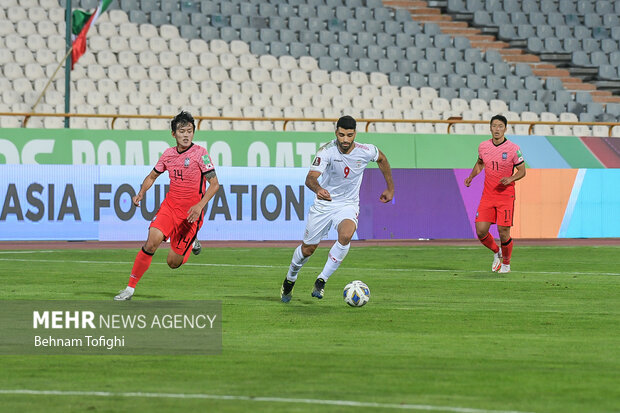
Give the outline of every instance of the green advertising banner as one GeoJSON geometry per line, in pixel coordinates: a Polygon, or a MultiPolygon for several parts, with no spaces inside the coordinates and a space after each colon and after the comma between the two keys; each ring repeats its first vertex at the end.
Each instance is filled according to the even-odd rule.
{"type": "MultiPolygon", "coordinates": [[[[169,131],[46,129],[0,129],[0,164],[128,165],[154,165],[166,148],[173,146],[175,142],[169,131]]],[[[329,132],[239,131],[197,131],[194,140],[196,144],[206,147],[216,166],[309,167],[316,152],[322,144],[334,139],[335,135],[329,132]]],[[[393,168],[416,168],[418,163],[414,135],[367,133],[359,132],[355,141],[374,144],[387,156],[393,168]]],[[[476,136],[476,141],[468,152],[468,167],[475,159],[476,147],[482,138],[476,136]]],[[[443,147],[448,136],[429,135],[429,139],[433,139],[443,147]]]]}

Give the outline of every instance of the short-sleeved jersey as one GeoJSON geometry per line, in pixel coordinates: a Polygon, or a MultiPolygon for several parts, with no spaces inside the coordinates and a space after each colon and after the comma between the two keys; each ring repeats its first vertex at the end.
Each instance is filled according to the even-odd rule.
{"type": "Polygon", "coordinates": [[[330,193],[332,201],[328,201],[315,199],[315,205],[320,206],[335,206],[345,204],[352,204],[359,205],[359,193],[364,170],[370,161],[376,162],[379,156],[379,151],[376,146],[370,144],[354,143],[354,148],[347,154],[342,154],[339,149],[335,140],[326,144],[319,149],[311,166],[309,171],[316,171],[321,173],[319,184],[330,193]]]}
{"type": "Polygon", "coordinates": [[[165,150],[154,168],[155,172],[162,173],[168,169],[170,180],[170,187],[166,198],[171,202],[178,206],[189,207],[196,204],[204,196],[206,185],[206,181],[205,176],[207,172],[215,170],[206,148],[193,144],[184,151],[179,153],[176,147],[172,147],[165,150]]]}
{"type": "Polygon", "coordinates": [[[485,175],[483,197],[495,198],[500,197],[515,196],[514,181],[508,185],[501,184],[500,180],[505,177],[509,177],[513,175],[515,167],[523,163],[524,160],[518,145],[506,139],[500,144],[496,146],[491,139],[480,143],[478,150],[479,159],[484,163],[485,175]]]}

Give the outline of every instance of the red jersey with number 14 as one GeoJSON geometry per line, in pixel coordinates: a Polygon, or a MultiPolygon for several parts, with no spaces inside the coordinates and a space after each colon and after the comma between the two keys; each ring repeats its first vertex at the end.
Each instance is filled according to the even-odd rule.
{"type": "Polygon", "coordinates": [[[215,170],[210,158],[206,149],[198,145],[192,144],[188,149],[179,153],[176,147],[172,147],[165,150],[154,168],[155,172],[162,173],[168,169],[170,180],[170,189],[165,199],[177,206],[182,207],[191,207],[200,201],[204,195],[205,191],[205,174],[210,171],[215,170]]]}
{"type": "Polygon", "coordinates": [[[513,182],[508,185],[501,184],[500,180],[505,177],[513,176],[514,168],[524,162],[519,146],[512,142],[506,139],[500,145],[495,145],[492,139],[480,143],[478,150],[479,159],[484,163],[485,173],[485,177],[484,188],[482,196],[492,198],[502,198],[510,196],[514,197],[515,191],[513,182]]]}

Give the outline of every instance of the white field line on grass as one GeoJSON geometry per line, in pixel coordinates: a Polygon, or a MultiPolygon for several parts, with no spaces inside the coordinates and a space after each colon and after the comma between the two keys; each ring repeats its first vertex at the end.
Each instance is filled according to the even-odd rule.
{"type": "Polygon", "coordinates": [[[443,411],[461,413],[528,413],[530,412],[495,410],[480,409],[461,407],[408,404],[390,404],[341,400],[302,399],[295,398],[261,397],[183,393],[161,393],[127,392],[75,391],[37,390],[19,389],[0,389],[0,394],[15,395],[69,396],[81,396],[112,397],[116,398],[121,397],[160,398],[183,399],[206,399],[217,400],[238,401],[282,403],[292,403],[318,405],[343,406],[369,408],[379,408],[426,411],[443,411]]]}
{"type": "MultiPolygon", "coordinates": [[[[108,265],[113,264],[127,266],[132,266],[134,262],[112,261],[72,260],[25,259],[9,258],[0,258],[0,261],[34,262],[88,264],[99,264],[108,265]]],[[[347,267],[346,270],[363,271],[402,272],[450,272],[461,271],[457,269],[426,269],[415,268],[410,269],[396,268],[372,268],[366,267],[362,268],[352,267],[347,267]]],[[[243,268],[270,268],[282,270],[288,268],[288,266],[278,265],[233,264],[217,263],[191,263],[189,262],[183,265],[186,266],[230,267],[243,268]]],[[[607,273],[589,272],[582,272],[560,271],[553,272],[547,271],[515,271],[514,273],[525,274],[562,275],[578,275],[601,276],[620,276],[620,273],[606,272],[607,273]]],[[[471,270],[466,273],[474,273],[487,274],[491,271],[475,270],[471,270]]],[[[303,268],[319,270],[324,267],[305,266],[303,268]]],[[[167,265],[166,263],[154,262],[150,265],[167,265]]]]}

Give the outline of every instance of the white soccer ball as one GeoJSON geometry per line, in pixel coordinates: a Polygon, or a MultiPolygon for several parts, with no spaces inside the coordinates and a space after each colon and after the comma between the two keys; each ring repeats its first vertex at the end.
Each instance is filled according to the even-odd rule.
{"type": "Polygon", "coordinates": [[[357,280],[355,280],[346,285],[343,291],[343,297],[345,302],[349,305],[355,307],[360,307],[365,305],[369,301],[370,295],[370,291],[368,286],[364,282],[357,280]]]}

